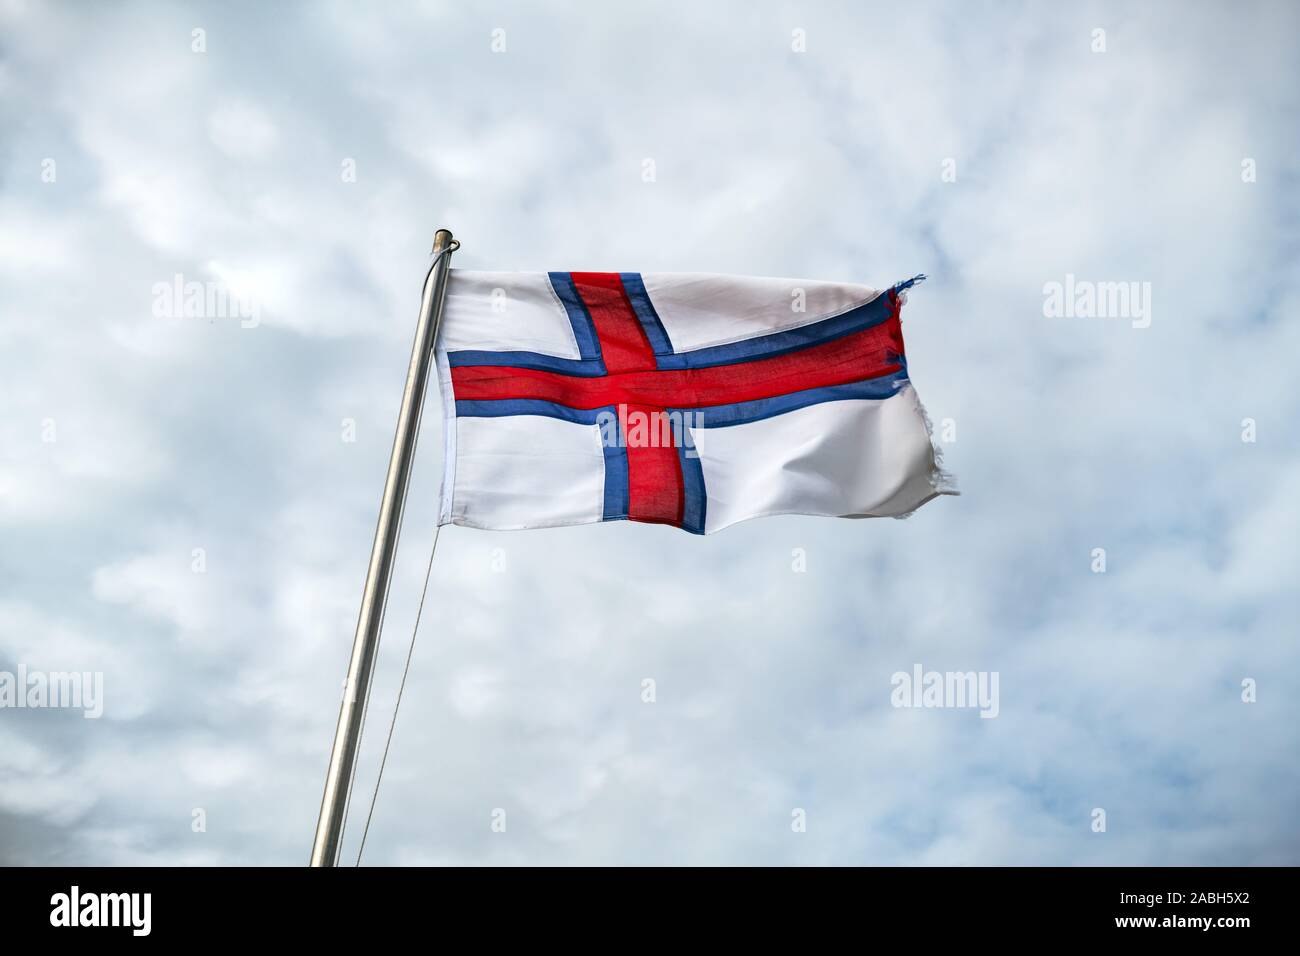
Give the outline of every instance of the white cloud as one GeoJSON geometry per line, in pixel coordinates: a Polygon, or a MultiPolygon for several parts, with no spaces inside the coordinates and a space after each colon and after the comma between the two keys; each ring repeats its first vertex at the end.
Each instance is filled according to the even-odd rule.
{"type": "MultiPolygon", "coordinates": [[[[503,8],[509,52],[492,54],[488,26],[454,8],[277,7],[274,32],[250,9],[210,13],[207,54],[191,53],[186,14],[68,16],[55,7],[8,3],[0,95],[7,164],[0,182],[0,396],[13,412],[0,421],[0,665],[66,658],[105,671],[106,719],[69,724],[0,712],[0,826],[45,826],[79,863],[300,862],[316,812],[429,241],[438,224],[456,229],[465,268],[714,270],[885,282],[927,271],[905,314],[911,370],[934,418],[954,417],[959,440],[945,450],[965,492],[900,523],[765,519],[701,541],[666,529],[623,525],[504,536],[446,529],[366,856],[371,862],[1295,863],[1295,780],[1278,773],[1295,751],[1297,439],[1296,338],[1297,13],[1277,5],[1245,18],[1212,7],[1179,9],[1180,32],[1167,31],[1168,5],[1025,11],[823,9],[757,18],[739,6],[608,10],[584,17],[503,8]],[[1001,716],[891,709],[889,675],[919,662],[926,668],[1000,671],[1001,716]],[[1065,275],[1154,284],[1153,326],[1042,317],[1042,285],[1065,275]],[[151,288],[179,273],[255,294],[264,312],[259,327],[152,316],[151,288]],[[1108,53],[1087,48],[1095,23],[1108,23],[1108,53]],[[1116,823],[1105,836],[1088,829],[1095,805],[1116,823]],[[808,29],[808,53],[789,50],[792,27],[808,29]],[[1241,703],[1241,679],[1258,680],[1259,703],[1241,703]],[[807,809],[808,833],[790,832],[793,807],[807,809]],[[189,829],[193,808],[208,809],[208,833],[189,829]],[[790,572],[791,548],[806,550],[808,573],[790,572]],[[40,182],[43,158],[58,160],[58,182],[40,182]],[[509,812],[507,835],[489,830],[496,807],[509,812]],[[1245,416],[1259,421],[1256,443],[1239,440],[1245,416]],[[1258,161],[1258,182],[1240,181],[1244,156],[1258,161]],[[1088,567],[1097,546],[1108,550],[1106,575],[1088,567]]],[[[358,783],[370,787],[401,667],[437,503],[437,415],[427,415],[358,783]]]]}
{"type": "Polygon", "coordinates": [[[277,139],[277,129],[271,118],[253,103],[225,103],[214,109],[208,118],[208,130],[210,139],[222,152],[237,159],[250,159],[264,156],[275,144],[277,139]]]}

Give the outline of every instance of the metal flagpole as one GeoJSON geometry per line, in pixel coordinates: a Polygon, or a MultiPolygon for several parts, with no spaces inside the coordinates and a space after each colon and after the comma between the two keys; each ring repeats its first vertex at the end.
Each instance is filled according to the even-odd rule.
{"type": "Polygon", "coordinates": [[[394,561],[402,512],[414,457],[419,422],[448,284],[451,254],[458,246],[449,230],[439,228],[433,241],[433,260],[424,285],[421,307],[363,592],[350,661],[311,856],[311,867],[328,867],[336,864],[367,698],[394,561]]]}

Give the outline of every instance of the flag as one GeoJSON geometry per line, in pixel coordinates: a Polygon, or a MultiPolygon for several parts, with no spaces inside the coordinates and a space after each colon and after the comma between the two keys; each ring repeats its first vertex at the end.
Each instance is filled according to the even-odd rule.
{"type": "Polygon", "coordinates": [[[582,273],[499,273],[452,270],[435,354],[444,412],[445,469],[439,522],[499,530],[548,527],[630,519],[710,533],[747,519],[766,515],[904,516],[951,487],[936,458],[924,411],[911,385],[900,322],[904,291],[923,276],[881,291],[854,284],[705,274],[582,273]]]}

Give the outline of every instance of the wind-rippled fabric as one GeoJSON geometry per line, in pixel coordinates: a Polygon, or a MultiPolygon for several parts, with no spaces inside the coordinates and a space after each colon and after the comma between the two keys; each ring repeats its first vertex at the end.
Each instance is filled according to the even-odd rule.
{"type": "Polygon", "coordinates": [[[673,525],[694,533],[708,533],[764,515],[903,516],[952,487],[936,461],[925,413],[909,381],[899,313],[913,279],[882,291],[855,284],[703,274],[582,273],[501,273],[452,270],[436,353],[444,411],[445,468],[440,521],[496,531],[627,520],[673,525]]]}

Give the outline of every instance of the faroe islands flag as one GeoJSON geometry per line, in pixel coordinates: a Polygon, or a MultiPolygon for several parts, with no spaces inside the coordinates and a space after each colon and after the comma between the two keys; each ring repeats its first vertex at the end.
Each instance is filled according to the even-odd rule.
{"type": "Polygon", "coordinates": [[[440,522],[501,531],[631,519],[708,533],[760,515],[795,514],[854,517],[904,516],[937,495],[954,492],[936,460],[925,413],[910,383],[899,317],[910,279],[882,292],[853,284],[722,275],[554,272],[541,274],[452,270],[436,353],[445,417],[445,467],[440,522]]]}

